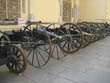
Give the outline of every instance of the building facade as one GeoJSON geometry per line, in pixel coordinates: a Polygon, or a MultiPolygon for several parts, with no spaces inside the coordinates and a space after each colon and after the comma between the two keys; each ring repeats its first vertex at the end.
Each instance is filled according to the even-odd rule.
{"type": "Polygon", "coordinates": [[[109,19],[106,21],[110,21],[110,0],[0,0],[0,22],[5,19],[14,19],[23,18],[27,21],[35,21],[52,22],[74,22],[74,23],[82,21],[103,21],[105,19],[109,19]]]}
{"type": "Polygon", "coordinates": [[[32,0],[31,5],[32,3],[31,7],[32,5],[32,12],[31,10],[32,14],[30,15],[32,15],[31,19],[34,20],[38,20],[50,22],[70,22],[87,21],[101,21],[105,19],[109,19],[106,21],[109,21],[110,17],[110,0],[44,0],[46,1],[42,0],[32,0]]]}

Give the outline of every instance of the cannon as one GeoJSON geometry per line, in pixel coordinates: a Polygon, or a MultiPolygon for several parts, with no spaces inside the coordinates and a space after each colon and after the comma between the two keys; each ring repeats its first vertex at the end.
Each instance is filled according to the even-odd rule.
{"type": "Polygon", "coordinates": [[[90,29],[90,27],[83,23],[77,23],[77,25],[80,29],[82,33],[83,38],[83,42],[81,47],[83,48],[87,46],[93,41],[94,37],[90,29]]]}
{"type": "MultiPolygon", "coordinates": [[[[15,44],[20,46],[21,47],[25,50],[26,53],[27,51],[28,62],[29,64],[35,67],[39,68],[47,64],[52,54],[50,53],[52,52],[51,49],[51,41],[49,36],[46,31],[42,29],[40,33],[40,30],[36,30],[32,29],[29,28],[35,24],[31,23],[21,29],[20,30],[16,30],[6,31],[4,33],[8,38],[10,40],[11,44],[15,44]]],[[[4,37],[4,35],[2,35],[1,39],[5,41],[7,41],[4,37]]]]}
{"type": "Polygon", "coordinates": [[[0,31],[0,37],[1,35],[0,40],[0,66],[5,65],[6,65],[8,69],[12,72],[17,73],[21,73],[25,71],[27,66],[27,58],[25,53],[20,47],[16,45],[12,45],[9,40],[7,36],[4,34],[2,34],[4,33],[0,31]],[[8,41],[3,41],[6,40],[8,41]]]}
{"type": "Polygon", "coordinates": [[[94,42],[98,40],[102,39],[106,37],[105,27],[103,23],[91,22],[82,22],[89,27],[90,27],[91,34],[95,35],[94,36],[93,39],[94,37],[93,42],[94,42]]]}
{"type": "MultiPolygon", "coordinates": [[[[57,31],[59,31],[59,29],[53,29],[49,28],[54,26],[54,24],[48,23],[39,23],[35,22],[33,23],[37,26],[32,27],[34,26],[30,27],[33,28],[32,30],[31,28],[30,30],[32,31],[32,35],[34,35],[34,37],[37,41],[37,39],[44,40],[45,37],[46,39],[48,35],[49,39],[52,43],[51,45],[52,47],[51,46],[52,50],[51,49],[52,53],[52,57],[57,58],[55,59],[60,59],[66,56],[68,56],[66,55],[68,54],[61,50],[63,49],[65,48],[60,49],[62,48],[60,46],[62,41],[66,41],[64,36],[66,35],[61,35],[61,32],[60,34],[56,34],[57,31]],[[56,30],[55,34],[54,31],[54,30],[56,30]]],[[[46,40],[48,40],[47,38],[46,40]]]]}
{"type": "Polygon", "coordinates": [[[46,26],[46,30],[51,33],[50,35],[52,42],[52,52],[53,58],[59,59],[58,60],[67,56],[70,50],[70,47],[72,43],[71,36],[71,35],[67,29],[61,26],[63,25],[60,24],[50,24],[47,28],[46,26]],[[56,36],[53,36],[54,35],[56,36]]]}
{"type": "Polygon", "coordinates": [[[11,44],[14,44],[19,45],[26,51],[28,55],[27,54],[28,59],[28,63],[35,67],[39,68],[47,64],[51,57],[55,58],[59,60],[59,59],[63,58],[69,54],[73,53],[77,51],[81,48],[83,48],[87,46],[91,43],[104,38],[106,37],[106,28],[109,27],[107,24],[91,22],[83,22],[75,24],[71,23],[66,23],[62,24],[56,23],[51,23],[35,22],[31,22],[26,25],[26,26],[19,30],[16,30],[6,31],[3,33],[5,34],[1,36],[1,40],[2,39],[5,41],[7,41],[4,35],[8,36],[7,37],[11,42],[11,44]]]}
{"type": "Polygon", "coordinates": [[[102,24],[106,25],[105,26],[106,36],[110,36],[110,24],[107,22],[106,22],[102,24]]]}
{"type": "Polygon", "coordinates": [[[83,42],[82,47],[85,47],[89,45],[89,44],[102,39],[107,37],[107,31],[106,31],[108,26],[104,23],[92,22],[83,22],[75,24],[80,28],[83,36],[83,42]]]}
{"type": "Polygon", "coordinates": [[[45,27],[48,32],[50,33],[51,32],[50,36],[52,41],[53,41],[53,48],[52,53],[55,52],[56,52],[56,55],[55,54],[52,56],[58,58],[56,59],[62,58],[66,56],[68,55],[66,54],[69,54],[73,53],[77,51],[81,48],[82,42],[82,35],[81,31],[75,24],[71,23],[66,23],[62,24],[51,24],[46,27],[45,27]],[[59,55],[59,53],[61,53],[61,52],[66,53],[62,55],[64,56],[59,55]],[[60,48],[60,52],[59,52],[58,48],[60,48]],[[54,36],[52,36],[53,33],[54,36]],[[56,51],[55,50],[56,48],[56,51]]]}

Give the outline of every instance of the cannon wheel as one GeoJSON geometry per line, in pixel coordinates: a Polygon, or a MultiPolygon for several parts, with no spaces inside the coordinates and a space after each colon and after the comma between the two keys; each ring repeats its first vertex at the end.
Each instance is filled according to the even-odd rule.
{"type": "Polygon", "coordinates": [[[103,39],[107,37],[105,24],[103,23],[98,23],[98,25],[100,29],[100,37],[101,35],[100,39],[103,39]]]}
{"type": "Polygon", "coordinates": [[[100,29],[96,23],[92,22],[88,23],[89,27],[90,25],[91,33],[95,36],[93,38],[93,42],[95,42],[100,39],[100,35],[99,31],[100,33],[100,29]]]}
{"type": "Polygon", "coordinates": [[[29,26],[28,27],[24,29],[24,33],[26,31],[30,32],[26,34],[30,36],[29,37],[31,40],[31,47],[29,51],[28,52],[28,63],[34,67],[38,68],[42,67],[46,65],[50,59],[50,58],[52,55],[52,44],[50,38],[50,37],[46,32],[45,30],[44,32],[47,38],[48,39],[44,40],[46,39],[42,40],[41,41],[42,37],[41,35],[41,39],[37,38],[40,37],[40,34],[36,33],[35,29],[36,31],[36,28],[33,28],[33,25],[31,25],[29,26]]]}
{"type": "Polygon", "coordinates": [[[0,42],[1,40],[0,45],[4,46],[8,46],[6,47],[10,50],[9,51],[8,53],[13,56],[9,56],[13,58],[9,61],[8,65],[7,63],[6,65],[10,71],[16,73],[20,73],[24,72],[25,68],[26,70],[27,64],[27,59],[26,55],[23,50],[19,47],[15,45],[11,45],[11,42],[6,34],[1,32],[2,34],[0,38],[0,42]]]}
{"type": "MultiPolygon", "coordinates": [[[[60,39],[55,38],[51,37],[51,40],[52,40],[52,58],[55,58],[56,59],[59,60],[65,57],[68,55],[66,52],[65,52],[59,47],[62,42],[60,42],[60,39]]],[[[50,24],[49,26],[46,27],[46,29],[47,31],[59,36],[63,36],[61,34],[59,35],[59,32],[61,29],[60,29],[60,25],[59,24],[50,24]],[[58,26],[56,27],[56,26],[58,26]],[[58,27],[58,28],[57,27],[58,27]]],[[[60,32],[60,33],[62,33],[60,32]]],[[[64,33],[64,32],[63,32],[64,33]]],[[[65,34],[64,34],[65,35],[65,34]]]]}
{"type": "Polygon", "coordinates": [[[55,40],[54,42],[53,40],[52,49],[52,57],[59,60],[67,56],[68,54],[62,50],[62,49],[58,46],[62,43],[58,41],[60,40],[55,40]]]}
{"type": "Polygon", "coordinates": [[[11,61],[6,65],[11,72],[17,73],[21,73],[25,71],[27,66],[27,57],[23,50],[19,47],[15,45],[9,45],[9,51],[12,56],[13,54],[13,60],[11,61]]]}
{"type": "Polygon", "coordinates": [[[82,42],[82,38],[83,40],[82,36],[83,37],[80,29],[78,29],[80,28],[75,25],[71,23],[66,23],[62,25],[62,27],[68,30],[69,34],[67,34],[66,41],[62,44],[60,44],[60,48],[65,52],[69,53],[73,53],[77,51],[81,48],[82,42]],[[68,35],[69,35],[69,36],[68,37],[68,35]],[[69,40],[69,41],[68,42],[68,40],[69,40]]]}
{"type": "Polygon", "coordinates": [[[24,36],[23,41],[25,42],[21,43],[21,48],[22,46],[23,50],[28,51],[31,49],[31,44],[28,42],[32,42],[33,35],[32,32],[33,27],[32,29],[32,24],[28,24],[25,28],[24,26],[22,32],[24,32],[24,36]]]}
{"type": "Polygon", "coordinates": [[[34,43],[30,50],[28,54],[28,60],[29,64],[37,68],[43,67],[43,66],[47,64],[50,59],[51,55],[52,57],[52,52],[51,45],[52,47],[51,41],[49,35],[47,40],[37,40],[37,42],[35,45],[34,43]]]}
{"type": "MultiPolygon", "coordinates": [[[[82,32],[86,32],[87,34],[84,34],[82,33],[83,34],[83,44],[82,44],[82,48],[87,47],[91,43],[92,40],[92,35],[89,26],[87,26],[86,24],[83,23],[78,23],[77,25],[80,27],[81,30],[82,30],[82,32]],[[86,27],[86,30],[84,31],[82,29],[83,29],[83,27],[86,27]],[[89,35],[88,34],[91,34],[91,36],[89,35]]],[[[84,28],[85,29],[85,28],[84,28]]]]}
{"type": "Polygon", "coordinates": [[[97,40],[97,36],[96,33],[97,35],[96,28],[93,27],[96,27],[92,24],[94,23],[88,22],[83,22],[83,24],[87,25],[89,27],[90,31],[91,35],[92,33],[92,38],[91,43],[95,42],[97,40]]]}
{"type": "Polygon", "coordinates": [[[11,43],[7,35],[4,35],[6,34],[0,31],[0,36],[1,34],[0,41],[0,45],[5,46],[10,44],[11,43]]]}
{"type": "Polygon", "coordinates": [[[96,40],[94,41],[97,41],[101,39],[101,30],[97,23],[94,23],[94,27],[96,28],[96,40]]]}

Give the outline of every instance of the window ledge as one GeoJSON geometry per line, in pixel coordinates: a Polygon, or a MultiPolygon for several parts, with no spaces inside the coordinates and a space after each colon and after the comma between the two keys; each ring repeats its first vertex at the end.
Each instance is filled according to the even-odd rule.
{"type": "Polygon", "coordinates": [[[11,20],[0,20],[0,25],[16,25],[19,24],[15,21],[11,20]]]}

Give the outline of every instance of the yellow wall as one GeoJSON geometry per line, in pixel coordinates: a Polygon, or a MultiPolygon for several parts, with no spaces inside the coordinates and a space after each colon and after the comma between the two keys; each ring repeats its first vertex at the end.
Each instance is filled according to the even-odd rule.
{"type": "MultiPolygon", "coordinates": [[[[34,19],[34,21],[38,21],[49,22],[59,22],[59,8],[60,10],[59,6],[60,8],[59,4],[59,0],[31,0],[33,1],[32,6],[32,12],[34,19]]],[[[30,9],[29,5],[30,7],[30,0],[25,0],[25,6],[26,7],[25,13],[23,13],[21,8],[21,18],[24,18],[26,21],[29,20],[30,9]]],[[[8,30],[19,29],[18,25],[0,25],[0,30],[4,31],[8,30]]]]}
{"type": "Polygon", "coordinates": [[[32,10],[33,13],[34,19],[38,21],[41,20],[39,21],[50,22],[58,22],[59,20],[59,0],[33,0],[33,4],[32,2],[33,6],[32,4],[33,8],[33,12],[32,10]]]}
{"type": "MultiPolygon", "coordinates": [[[[95,19],[110,19],[110,0],[75,0],[77,1],[76,4],[77,4],[79,9],[78,12],[79,12],[78,14],[79,20],[84,21],[100,21],[95,19]]],[[[46,22],[59,22],[60,18],[59,15],[60,11],[59,13],[60,9],[59,2],[61,0],[32,0],[33,2],[32,8],[33,12],[32,10],[33,16],[35,21],[39,21],[40,20],[46,22]]],[[[24,13],[22,13],[22,17],[26,19],[27,21],[29,18],[29,1],[31,0],[24,0],[26,1],[25,6],[26,4],[26,12],[24,13]]],[[[72,0],[72,5],[74,5],[74,0],[72,0]]]]}
{"type": "MultiPolygon", "coordinates": [[[[79,20],[84,21],[99,21],[95,19],[110,19],[110,0],[75,0],[77,1],[76,4],[77,4],[79,9],[78,12],[79,12],[78,14],[79,20]]],[[[59,12],[60,8],[59,4],[59,0],[32,0],[33,1],[32,6],[32,10],[33,16],[35,21],[40,21],[38,20],[45,22],[59,22],[59,12]]],[[[26,19],[26,21],[29,20],[29,5],[30,7],[29,2],[30,0],[25,0],[26,10],[26,12],[24,13],[21,11],[22,12],[21,17],[26,19]]],[[[4,25],[6,26],[0,26],[0,30],[11,30],[9,29],[13,28],[11,29],[18,28],[18,26],[8,26],[4,25]]],[[[73,2],[72,4],[73,6],[75,2],[74,1],[74,0],[71,1],[73,2]]]]}
{"type": "MultiPolygon", "coordinates": [[[[84,21],[100,21],[95,19],[110,19],[110,0],[76,0],[77,1],[76,4],[77,4],[79,9],[78,12],[79,12],[78,14],[79,20],[84,21]]],[[[33,16],[35,21],[39,21],[40,19],[40,21],[49,22],[59,22],[60,18],[59,14],[60,8],[59,1],[61,0],[32,0],[33,4],[32,2],[32,10],[33,16]]],[[[24,13],[22,13],[22,17],[26,19],[27,21],[29,18],[29,1],[31,0],[25,0],[26,2],[26,12],[24,13]]],[[[72,0],[73,4],[71,5],[74,5],[74,2],[75,0],[72,0]]]]}
{"type": "Polygon", "coordinates": [[[106,18],[106,14],[107,2],[106,1],[108,0],[80,0],[80,4],[79,11],[80,9],[79,15],[79,19],[82,21],[98,21],[95,19],[105,19],[106,18]]]}

